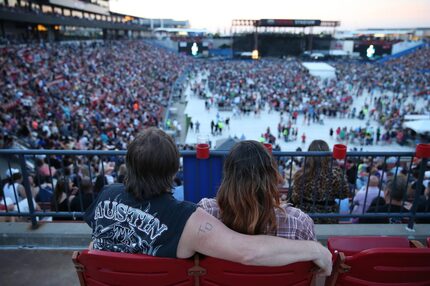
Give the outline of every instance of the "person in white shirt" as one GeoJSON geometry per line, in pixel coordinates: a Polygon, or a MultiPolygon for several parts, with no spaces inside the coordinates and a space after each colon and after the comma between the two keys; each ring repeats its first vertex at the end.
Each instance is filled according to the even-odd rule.
{"type": "Polygon", "coordinates": [[[15,204],[26,197],[25,189],[24,188],[22,184],[22,176],[18,169],[13,169],[13,168],[7,171],[9,175],[9,182],[8,182],[4,185],[3,190],[4,196],[9,198],[12,200],[13,204],[15,204]]]}

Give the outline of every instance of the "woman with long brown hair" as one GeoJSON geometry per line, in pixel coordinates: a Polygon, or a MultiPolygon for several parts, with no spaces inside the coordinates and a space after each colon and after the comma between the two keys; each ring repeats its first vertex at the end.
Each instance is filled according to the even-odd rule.
{"type": "Polygon", "coordinates": [[[270,234],[292,239],[315,240],[314,228],[312,219],[301,211],[286,204],[281,204],[278,188],[278,184],[282,182],[282,178],[278,172],[277,164],[272,156],[261,143],[254,141],[243,141],[236,144],[225,159],[223,171],[223,179],[215,199],[204,198],[198,203],[201,207],[214,216],[218,218],[228,227],[243,234],[270,234]]]}
{"type": "MultiPolygon", "coordinates": [[[[78,190],[75,186],[74,188],[72,181],[67,176],[58,180],[57,182],[51,202],[51,210],[58,212],[71,212],[70,206],[70,202],[75,196],[78,190]]],[[[71,218],[69,217],[57,216],[59,217],[54,217],[54,220],[71,220],[71,218]]]]}
{"type": "MultiPolygon", "coordinates": [[[[349,193],[348,181],[345,175],[339,167],[334,164],[331,166],[330,157],[315,157],[307,157],[302,168],[296,172],[293,178],[292,198],[291,199],[292,203],[307,213],[339,213],[339,207],[336,203],[335,199],[343,199],[348,197],[349,193]]],[[[330,151],[328,144],[322,140],[313,140],[309,146],[308,151],[330,151]]],[[[328,218],[322,219],[315,219],[315,223],[337,223],[337,219],[328,218]]]]}

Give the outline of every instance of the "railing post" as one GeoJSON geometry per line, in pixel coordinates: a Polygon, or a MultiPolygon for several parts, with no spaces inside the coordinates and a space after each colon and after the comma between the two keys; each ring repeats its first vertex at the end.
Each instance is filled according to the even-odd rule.
{"type": "Polygon", "coordinates": [[[415,156],[418,158],[421,158],[420,166],[419,175],[416,188],[415,187],[415,192],[413,204],[411,210],[411,215],[407,228],[409,230],[413,230],[414,228],[414,223],[418,204],[420,195],[422,188],[424,176],[424,174],[426,170],[428,158],[430,157],[430,144],[418,144],[416,148],[416,152],[415,156]]]}
{"type": "Polygon", "coordinates": [[[26,168],[25,155],[21,154],[19,155],[20,161],[21,169],[23,177],[23,184],[26,194],[26,198],[28,203],[30,214],[32,226],[33,229],[37,228],[37,222],[35,214],[34,216],[35,208],[33,202],[33,198],[31,190],[31,185],[30,187],[28,173],[26,168]]]}

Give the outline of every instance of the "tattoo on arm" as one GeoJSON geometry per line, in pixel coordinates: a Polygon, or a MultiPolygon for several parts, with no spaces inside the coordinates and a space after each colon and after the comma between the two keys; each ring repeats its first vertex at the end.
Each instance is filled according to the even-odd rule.
{"type": "Polygon", "coordinates": [[[213,225],[209,223],[204,224],[206,225],[200,225],[199,230],[199,232],[201,232],[205,233],[211,231],[213,229],[213,225]]]}

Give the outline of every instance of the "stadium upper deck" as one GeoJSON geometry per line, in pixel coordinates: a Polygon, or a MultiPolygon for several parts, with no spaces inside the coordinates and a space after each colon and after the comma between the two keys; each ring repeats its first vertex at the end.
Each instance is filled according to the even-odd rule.
{"type": "Polygon", "coordinates": [[[63,0],[37,1],[17,0],[2,0],[0,3],[0,29],[1,37],[21,41],[37,40],[54,41],[72,39],[92,39],[96,38],[103,39],[112,39],[124,37],[137,37],[142,36],[151,29],[158,27],[188,27],[188,21],[177,21],[170,19],[146,19],[110,12],[108,2],[104,0],[93,1],[63,0]]]}

